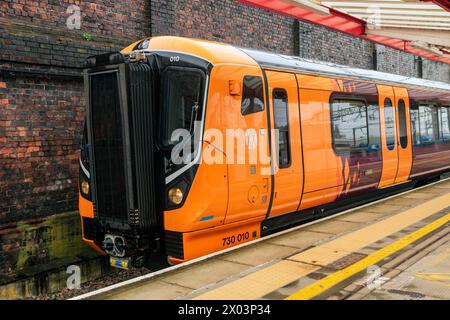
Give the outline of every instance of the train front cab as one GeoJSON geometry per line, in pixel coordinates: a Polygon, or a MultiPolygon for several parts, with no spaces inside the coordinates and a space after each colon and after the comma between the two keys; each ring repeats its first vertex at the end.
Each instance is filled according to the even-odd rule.
{"type": "MultiPolygon", "coordinates": [[[[267,112],[264,107],[257,112],[251,112],[244,118],[241,113],[243,91],[252,96],[261,96],[258,107],[264,104],[265,98],[262,72],[258,65],[244,53],[232,47],[211,43],[199,44],[189,39],[161,37],[135,43],[121,52],[128,60],[108,64],[113,55],[97,57],[93,68],[88,69],[86,77],[86,93],[89,98],[87,132],[80,162],[80,196],[79,205],[83,228],[83,239],[100,252],[116,256],[107,238],[124,240],[127,247],[119,257],[149,249],[152,242],[159,241],[172,262],[188,260],[239,243],[258,238],[260,234],[260,223],[268,211],[268,201],[260,202],[260,194],[270,192],[270,185],[266,177],[261,177],[259,163],[250,164],[245,160],[234,166],[228,166],[223,147],[218,145],[209,129],[219,130],[225,135],[227,129],[235,128],[238,135],[245,134],[247,128],[257,128],[258,133],[267,128],[267,112]],[[168,79],[167,70],[179,68],[188,61],[213,66],[204,70],[200,111],[197,118],[199,124],[195,129],[194,138],[199,137],[199,151],[191,161],[172,168],[173,164],[162,161],[161,153],[170,156],[170,149],[163,149],[155,142],[147,141],[134,130],[145,127],[144,122],[153,123],[157,127],[162,124],[146,114],[144,108],[136,109],[143,102],[158,101],[168,107],[164,97],[155,97],[166,89],[167,84],[182,81],[183,77],[168,79]],[[108,94],[96,95],[92,92],[93,77],[110,69],[117,73],[120,80],[117,85],[112,86],[111,81],[93,85],[101,89],[108,87],[108,94]],[[95,129],[96,121],[93,111],[95,103],[102,107],[107,104],[116,105],[116,115],[111,115],[113,121],[105,121],[95,129]],[[159,71],[151,74],[151,81],[144,78],[141,82],[127,83],[134,74],[126,68],[148,69],[147,65],[159,71]],[[153,87],[160,89],[151,97],[146,95],[134,96],[131,90],[153,87]],[[198,156],[208,152],[220,160],[208,165],[200,163],[198,156]],[[150,202],[156,206],[159,196],[162,200],[159,216],[157,206],[149,216],[141,207],[150,202]],[[98,177],[105,166],[110,175],[119,175],[114,184],[98,177]],[[154,199],[140,192],[144,183],[152,183],[154,199]],[[143,60],[139,63],[129,59],[144,42],[147,49],[136,53],[143,60]],[[112,145],[108,136],[96,138],[95,130],[102,133],[107,132],[116,141],[112,145]],[[103,148],[121,146],[123,140],[123,150],[113,153],[103,148]],[[142,160],[142,154],[153,148],[154,156],[142,160]],[[116,95],[116,91],[121,92],[115,102],[106,99],[116,95]],[[144,226],[140,224],[146,217],[151,223],[144,226]],[[138,171],[149,166],[153,167],[153,171],[138,171]],[[152,67],[150,56],[158,56],[152,67]],[[242,82],[245,76],[248,81],[246,87],[242,82]],[[117,189],[122,190],[127,196],[117,193],[117,189]],[[96,149],[105,151],[107,157],[100,153],[96,149]],[[98,200],[107,197],[111,202],[98,200]],[[102,157],[108,161],[99,162],[102,157]],[[119,211],[114,204],[121,206],[119,211]],[[112,161],[116,167],[109,165],[112,161]],[[157,180],[162,182],[158,187],[157,180]]],[[[181,95],[179,86],[169,97],[181,95]]],[[[101,112],[97,111],[97,121],[101,120],[101,112]]],[[[155,128],[154,137],[162,134],[155,128]]],[[[188,96],[179,98],[186,102],[188,96]]],[[[155,108],[154,102],[149,108],[155,108]]]]}

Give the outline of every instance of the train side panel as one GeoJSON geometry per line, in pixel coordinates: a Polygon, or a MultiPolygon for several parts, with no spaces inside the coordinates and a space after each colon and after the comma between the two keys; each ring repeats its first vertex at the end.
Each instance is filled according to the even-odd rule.
{"type": "Polygon", "coordinates": [[[448,117],[448,112],[450,105],[450,94],[428,90],[420,89],[408,89],[410,101],[411,124],[413,151],[413,163],[411,171],[411,178],[416,179],[424,179],[431,176],[436,175],[445,170],[450,169],[450,131],[448,117]]]}
{"type": "Polygon", "coordinates": [[[344,191],[338,195],[337,200],[343,200],[355,196],[360,196],[376,189],[381,177],[382,167],[381,137],[382,133],[380,123],[380,113],[378,105],[378,91],[376,85],[372,82],[342,79],[341,92],[333,95],[330,104],[331,113],[330,132],[334,144],[333,149],[338,160],[348,168],[348,172],[341,173],[344,187],[344,191]],[[346,137],[348,145],[342,149],[339,145],[339,134],[346,137]]]}
{"type": "Polygon", "coordinates": [[[317,206],[324,203],[332,202],[341,191],[343,182],[338,172],[342,172],[345,168],[336,158],[332,148],[332,144],[329,123],[329,103],[332,93],[341,90],[337,81],[329,78],[297,74],[297,78],[299,85],[300,106],[304,165],[304,187],[302,200],[298,209],[301,210],[317,206]]]}
{"type": "Polygon", "coordinates": [[[299,208],[301,210],[329,203],[337,200],[341,200],[376,189],[381,177],[382,164],[381,149],[381,131],[379,119],[379,111],[376,85],[370,82],[354,81],[302,75],[297,75],[300,88],[300,104],[304,152],[305,187],[301,204],[299,208]],[[338,148],[341,140],[352,136],[349,130],[353,130],[353,136],[353,140],[347,148],[338,148]],[[363,123],[363,127],[353,127],[356,120],[363,123]],[[361,135],[365,141],[356,138],[355,134],[361,135]]]}

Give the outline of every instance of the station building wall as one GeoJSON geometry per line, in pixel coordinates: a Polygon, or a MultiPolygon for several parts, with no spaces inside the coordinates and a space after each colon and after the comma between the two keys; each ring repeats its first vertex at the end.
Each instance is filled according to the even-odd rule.
{"type": "Polygon", "coordinates": [[[298,21],[298,44],[299,48],[298,55],[304,58],[326,61],[366,69],[370,69],[412,77],[419,77],[432,80],[446,82],[450,83],[450,65],[414,55],[409,53],[352,36],[324,27],[301,21],[298,21]]]}

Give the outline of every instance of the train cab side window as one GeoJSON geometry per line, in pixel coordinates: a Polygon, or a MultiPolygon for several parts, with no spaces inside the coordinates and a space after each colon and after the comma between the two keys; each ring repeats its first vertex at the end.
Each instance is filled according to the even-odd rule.
{"type": "Polygon", "coordinates": [[[450,106],[445,106],[447,107],[441,107],[439,110],[439,120],[440,138],[442,142],[450,142],[450,106]]]}
{"type": "Polygon", "coordinates": [[[386,138],[386,142],[388,150],[393,150],[395,147],[395,131],[394,110],[391,99],[387,98],[386,98],[384,102],[384,110],[385,124],[386,138]]]}
{"type": "Polygon", "coordinates": [[[277,147],[278,163],[279,168],[286,168],[290,166],[291,161],[291,157],[289,133],[288,113],[287,94],[284,89],[273,89],[273,99],[274,121],[274,128],[278,130],[278,143],[277,147]]]}
{"type": "Polygon", "coordinates": [[[333,146],[335,151],[339,154],[359,153],[369,150],[368,123],[367,108],[364,101],[356,100],[334,99],[331,104],[331,121],[333,140],[333,146]]]}
{"type": "Polygon", "coordinates": [[[264,110],[264,102],[263,85],[262,78],[258,76],[245,76],[243,80],[243,88],[241,108],[241,114],[246,115],[262,111],[264,110]]]}
{"type": "Polygon", "coordinates": [[[407,129],[407,125],[406,120],[407,122],[405,104],[403,99],[402,99],[398,101],[398,110],[399,122],[399,126],[400,144],[403,149],[406,149],[408,145],[407,129]]]}

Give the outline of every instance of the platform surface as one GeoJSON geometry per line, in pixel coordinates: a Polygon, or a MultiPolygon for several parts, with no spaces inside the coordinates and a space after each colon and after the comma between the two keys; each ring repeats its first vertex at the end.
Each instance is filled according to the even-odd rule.
{"type": "Polygon", "coordinates": [[[250,245],[163,273],[152,278],[89,297],[93,299],[247,299],[450,299],[450,180],[438,183],[396,196],[317,222],[298,227],[281,235],[272,236],[250,245]]]}

